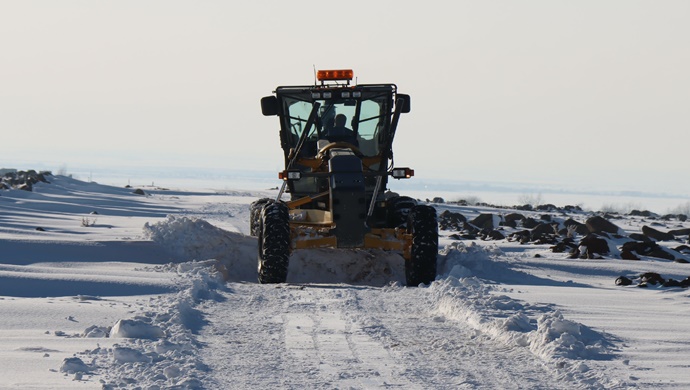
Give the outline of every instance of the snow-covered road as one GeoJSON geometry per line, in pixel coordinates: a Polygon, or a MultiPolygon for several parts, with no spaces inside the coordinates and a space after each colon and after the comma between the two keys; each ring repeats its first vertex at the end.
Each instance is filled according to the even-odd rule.
{"type": "Polygon", "coordinates": [[[268,286],[246,283],[232,283],[222,302],[215,302],[202,309],[210,323],[200,334],[206,363],[211,367],[219,388],[356,389],[394,388],[399,389],[549,389],[572,388],[573,383],[559,383],[557,373],[524,348],[500,344],[461,322],[450,320],[438,312],[432,293],[429,288],[406,288],[397,286],[375,287],[341,285],[290,285],[268,286]]]}

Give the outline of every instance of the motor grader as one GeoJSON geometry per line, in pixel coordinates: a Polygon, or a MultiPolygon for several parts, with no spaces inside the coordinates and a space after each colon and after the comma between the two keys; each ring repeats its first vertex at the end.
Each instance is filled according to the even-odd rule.
{"type": "Polygon", "coordinates": [[[293,251],[311,248],[368,249],[372,248],[400,252],[405,260],[405,272],[408,286],[427,284],[435,279],[438,248],[438,229],[436,211],[432,206],[418,204],[414,199],[390,192],[387,187],[389,178],[406,179],[414,175],[413,169],[394,167],[392,146],[401,114],[410,112],[410,96],[398,92],[395,84],[352,84],[353,70],[326,70],[317,72],[314,86],[278,86],[273,95],[261,99],[262,114],[266,116],[277,116],[280,124],[280,143],[284,153],[285,169],[277,175],[283,181],[277,199],[263,198],[251,204],[250,227],[252,235],[258,236],[258,277],[260,283],[283,283],[287,280],[290,255],[293,251]]]}

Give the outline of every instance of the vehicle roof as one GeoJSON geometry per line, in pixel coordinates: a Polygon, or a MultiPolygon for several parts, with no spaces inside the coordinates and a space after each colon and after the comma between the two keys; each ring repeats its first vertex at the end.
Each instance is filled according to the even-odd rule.
{"type": "Polygon", "coordinates": [[[281,86],[277,87],[275,93],[284,92],[308,92],[317,90],[321,91],[326,90],[332,90],[377,91],[386,91],[397,92],[397,86],[394,84],[368,84],[348,85],[327,84],[323,85],[295,86],[281,86]]]}

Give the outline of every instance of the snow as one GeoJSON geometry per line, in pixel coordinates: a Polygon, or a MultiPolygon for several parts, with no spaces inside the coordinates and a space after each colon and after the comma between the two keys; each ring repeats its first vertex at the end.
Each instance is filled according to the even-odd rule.
{"type": "MultiPolygon", "coordinates": [[[[287,284],[263,285],[256,284],[256,239],[248,235],[249,204],[260,197],[275,196],[271,191],[210,191],[143,188],[145,195],[133,194],[134,189],[87,183],[61,176],[51,176],[49,182],[36,184],[33,192],[6,190],[0,192],[0,383],[2,389],[103,389],[348,388],[533,389],[690,388],[688,348],[690,337],[688,290],[680,287],[615,286],[614,280],[621,275],[633,279],[647,271],[680,281],[690,275],[689,264],[643,256],[639,261],[619,260],[621,239],[608,239],[613,254],[599,259],[570,259],[566,253],[553,253],[548,245],[521,244],[508,240],[454,240],[448,231],[441,231],[437,280],[429,286],[405,288],[404,263],[400,255],[381,251],[304,250],[292,254],[287,284]]],[[[499,216],[516,210],[437,204],[438,211],[462,212],[469,219],[486,212],[499,216]]],[[[652,223],[643,217],[625,216],[614,221],[626,235],[652,223]]],[[[520,211],[529,216],[571,217],[583,221],[586,215],[520,211]]],[[[688,228],[690,222],[672,221],[668,228],[688,228]]]]}

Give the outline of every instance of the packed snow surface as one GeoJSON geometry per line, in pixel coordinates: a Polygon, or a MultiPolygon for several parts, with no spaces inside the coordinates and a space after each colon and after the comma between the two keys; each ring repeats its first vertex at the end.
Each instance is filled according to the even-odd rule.
{"type": "MultiPolygon", "coordinates": [[[[272,192],[177,190],[145,188],[142,196],[130,189],[87,183],[60,176],[51,176],[48,183],[37,183],[32,191],[0,190],[0,389],[226,389],[230,388],[343,389],[612,389],[645,388],[678,389],[690,387],[690,324],[684,320],[690,312],[689,291],[681,287],[615,285],[617,276],[635,277],[647,271],[680,280],[690,275],[687,252],[678,254],[675,261],[646,256],[636,261],[620,260],[620,241],[610,238],[611,254],[584,259],[553,252],[550,244],[522,244],[512,239],[460,238],[451,231],[441,230],[436,281],[429,286],[405,287],[404,261],[399,254],[380,251],[303,250],[292,253],[287,284],[261,285],[256,282],[256,239],[248,235],[249,204],[260,197],[276,195],[272,192]]],[[[512,210],[435,203],[438,212],[457,212],[471,218],[490,212],[497,221],[512,210]]],[[[639,233],[652,220],[622,215],[615,222],[624,234],[639,233]]],[[[584,211],[566,215],[561,211],[521,211],[525,216],[586,219],[584,211]]],[[[689,228],[689,222],[673,221],[667,228],[689,228]]]]}

